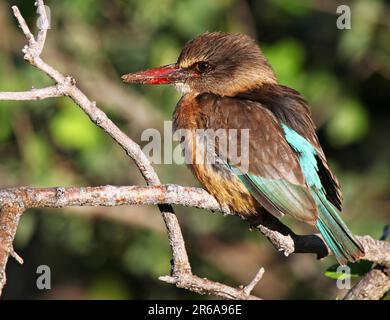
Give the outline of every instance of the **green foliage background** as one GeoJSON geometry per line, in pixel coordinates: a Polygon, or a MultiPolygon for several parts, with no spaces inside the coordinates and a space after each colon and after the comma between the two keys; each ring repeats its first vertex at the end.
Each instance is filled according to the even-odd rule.
{"type": "MultiPolygon", "coordinates": [[[[175,62],[184,42],[203,32],[216,30],[248,33],[257,39],[281,82],[302,92],[310,103],[321,141],[332,166],[341,181],[344,195],[344,217],[354,232],[379,238],[385,225],[390,221],[390,113],[389,108],[390,78],[389,3],[383,0],[364,1],[208,0],[158,0],[143,1],[66,0],[46,2],[50,6],[52,23],[43,57],[65,74],[73,75],[82,89],[103,108],[122,129],[139,142],[142,130],[149,128],[163,129],[163,119],[168,120],[179,96],[173,88],[160,86],[125,86],[120,79],[121,74],[144,68],[175,62]],[[352,30],[336,29],[336,9],[339,4],[349,4],[352,11],[352,30]]],[[[151,298],[198,299],[198,296],[159,282],[156,278],[169,272],[170,253],[162,221],[155,207],[123,207],[114,209],[79,209],[31,210],[23,216],[15,244],[17,252],[26,259],[23,267],[10,260],[5,298],[101,298],[108,299],[151,298]],[[48,264],[52,271],[52,290],[40,291],[35,287],[37,265],[48,264]],[[110,210],[115,219],[109,221],[100,217],[104,210],[110,210]]],[[[122,151],[107,137],[67,98],[33,102],[0,102],[0,187],[115,184],[116,185],[143,184],[141,177],[122,151]]],[[[320,261],[309,255],[283,256],[255,232],[249,232],[247,225],[238,219],[203,213],[199,210],[177,207],[178,213],[195,273],[232,285],[246,284],[261,265],[267,270],[255,293],[264,298],[286,298],[322,299],[342,296],[333,279],[323,276],[324,271],[335,262],[330,258],[320,261]]],[[[49,80],[23,61],[21,51],[25,41],[11,14],[10,4],[18,4],[31,26],[35,26],[34,1],[0,1],[0,91],[25,90],[50,84],[49,80]]],[[[163,183],[198,185],[184,166],[158,164],[157,168],[163,183]]],[[[287,221],[298,232],[311,232],[305,225],[287,221]]]]}

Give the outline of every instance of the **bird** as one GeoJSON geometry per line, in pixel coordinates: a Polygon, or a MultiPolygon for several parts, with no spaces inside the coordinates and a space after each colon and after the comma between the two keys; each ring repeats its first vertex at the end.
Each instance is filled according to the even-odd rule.
{"type": "MultiPolygon", "coordinates": [[[[182,95],[173,113],[173,130],[186,130],[188,134],[182,143],[192,172],[206,190],[214,196],[220,205],[245,218],[266,214],[277,218],[289,216],[317,228],[340,265],[356,261],[364,256],[364,248],[341,218],[342,198],[339,182],[330,168],[316,133],[316,129],[307,101],[298,91],[279,83],[271,66],[254,39],[244,34],[217,32],[206,32],[186,43],[181,52],[176,63],[123,75],[122,80],[127,83],[150,84],[173,84],[182,95]],[[197,130],[237,130],[239,136],[246,129],[248,140],[243,149],[247,151],[248,161],[246,169],[223,148],[216,143],[210,143],[206,146],[204,140],[197,135],[197,130]],[[198,161],[197,154],[211,145],[214,162],[198,161]]],[[[226,135],[228,142],[234,142],[232,135],[226,135]]]]}

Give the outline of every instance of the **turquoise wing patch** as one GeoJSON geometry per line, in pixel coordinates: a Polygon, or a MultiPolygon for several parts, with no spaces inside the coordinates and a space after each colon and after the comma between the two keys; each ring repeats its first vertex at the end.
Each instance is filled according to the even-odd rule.
{"type": "Polygon", "coordinates": [[[293,184],[283,179],[273,179],[260,177],[250,173],[242,174],[236,167],[227,164],[231,171],[237,175],[244,184],[255,199],[270,212],[276,216],[282,216],[287,213],[297,219],[308,222],[311,221],[315,221],[316,217],[313,213],[315,209],[312,204],[313,202],[309,191],[304,187],[293,184]]]}
{"type": "Polygon", "coordinates": [[[289,144],[299,155],[299,160],[301,169],[304,175],[305,179],[307,183],[310,187],[315,187],[319,190],[324,190],[318,173],[318,164],[316,158],[317,153],[314,147],[303,137],[295,131],[284,124],[282,124],[282,128],[284,132],[286,139],[289,144]]]}

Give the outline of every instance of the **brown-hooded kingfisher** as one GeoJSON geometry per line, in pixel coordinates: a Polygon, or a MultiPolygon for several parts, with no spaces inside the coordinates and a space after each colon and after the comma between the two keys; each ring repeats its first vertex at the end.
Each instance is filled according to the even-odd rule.
{"type": "MultiPolygon", "coordinates": [[[[249,166],[247,172],[242,172],[229,161],[229,155],[223,154],[216,147],[215,154],[220,160],[213,164],[192,162],[190,166],[194,175],[208,191],[215,196],[219,203],[244,217],[263,214],[264,209],[278,218],[286,214],[317,227],[329,247],[340,264],[356,261],[364,255],[363,247],[350,231],[340,217],[342,198],[338,181],[330,169],[316,134],[314,125],[307,103],[300,93],[288,87],[278,84],[274,72],[254,40],[245,35],[214,32],[203,34],[185,44],[176,63],[157,68],[124,75],[123,80],[130,83],[157,84],[173,84],[183,94],[173,114],[174,128],[191,130],[204,129],[216,130],[221,129],[249,129],[249,166]]],[[[194,134],[188,143],[191,156],[195,157],[196,144],[202,143],[194,134]]]]}

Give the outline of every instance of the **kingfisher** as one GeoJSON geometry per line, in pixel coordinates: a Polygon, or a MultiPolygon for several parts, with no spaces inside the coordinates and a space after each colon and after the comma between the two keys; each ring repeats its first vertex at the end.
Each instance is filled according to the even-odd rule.
{"type": "MultiPolygon", "coordinates": [[[[301,94],[292,88],[279,84],[273,70],[255,41],[247,35],[216,32],[207,32],[186,43],[181,52],[176,63],[123,75],[123,81],[129,83],[152,84],[173,84],[182,94],[173,114],[173,122],[174,130],[184,129],[191,133],[185,139],[186,156],[193,160],[189,165],[194,175],[209,193],[215,197],[221,206],[226,207],[244,218],[248,218],[266,214],[279,218],[286,215],[316,227],[341,266],[364,257],[364,248],[348,228],[340,216],[342,208],[342,196],[338,180],[329,167],[326,157],[316,134],[316,129],[307,102],[301,94]],[[199,129],[211,131],[236,129],[238,133],[246,129],[248,133],[247,154],[249,159],[247,168],[243,169],[225,148],[219,148],[216,142],[213,146],[216,162],[194,161],[199,151],[205,149],[204,142],[196,133],[199,129]]],[[[230,143],[233,135],[226,135],[230,143]]]]}

